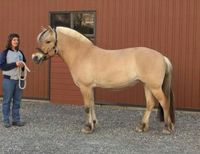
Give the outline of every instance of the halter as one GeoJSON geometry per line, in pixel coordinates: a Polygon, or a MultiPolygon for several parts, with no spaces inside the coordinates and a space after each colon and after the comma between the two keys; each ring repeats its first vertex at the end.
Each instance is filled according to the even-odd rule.
{"type": "MultiPolygon", "coordinates": [[[[55,34],[55,42],[54,46],[50,51],[54,50],[54,55],[57,54],[58,54],[57,45],[57,34],[56,29],[53,29],[53,30],[55,34]]],[[[45,58],[46,60],[46,56],[49,55],[49,52],[45,53],[41,48],[36,48],[38,51],[45,55],[45,58]]],[[[46,30],[42,35],[47,31],[48,30],[46,30]]],[[[51,57],[51,56],[50,55],[50,57],[51,57]]]]}

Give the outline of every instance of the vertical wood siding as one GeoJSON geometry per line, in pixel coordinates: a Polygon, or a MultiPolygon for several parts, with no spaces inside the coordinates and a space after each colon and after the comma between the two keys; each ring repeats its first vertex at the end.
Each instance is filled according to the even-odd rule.
{"type": "MultiPolygon", "coordinates": [[[[0,44],[1,50],[4,46],[8,32],[15,31],[21,34],[22,40],[21,46],[28,58],[28,64],[32,70],[28,77],[28,86],[25,92],[25,96],[29,97],[48,98],[48,83],[49,73],[48,62],[43,65],[36,65],[32,63],[30,56],[36,46],[36,37],[40,30],[40,26],[45,26],[49,24],[49,11],[55,11],[96,10],[96,45],[103,48],[110,49],[114,49],[137,46],[146,46],[157,50],[168,57],[171,61],[174,67],[173,74],[173,86],[175,97],[175,105],[177,108],[200,109],[200,28],[200,0],[128,0],[124,1],[120,0],[56,0],[52,1],[46,0],[20,0],[16,1],[10,0],[0,0],[0,44]]],[[[82,104],[82,98],[79,89],[73,84],[71,76],[67,67],[57,56],[51,60],[50,77],[50,99],[52,102],[67,103],[82,104]]],[[[113,103],[117,104],[144,105],[144,92],[141,84],[134,87],[126,89],[122,91],[114,91],[97,88],[95,92],[96,101],[99,101],[111,104],[113,103]]]]}
{"type": "MultiPolygon", "coordinates": [[[[200,36],[199,32],[200,8],[200,1],[196,0],[162,0],[164,1],[156,0],[135,0],[119,1],[121,0],[109,1],[103,0],[97,7],[97,45],[105,48],[114,49],[135,46],[146,46],[158,50],[169,58],[172,62],[174,68],[173,73],[173,87],[175,95],[175,105],[179,108],[185,108],[200,109],[200,69],[199,60],[200,58],[199,45],[198,41],[200,36]]],[[[127,103],[137,105],[143,105],[144,99],[144,94],[141,84],[136,87],[128,89],[123,92],[114,92],[107,90],[97,89],[96,94],[96,99],[107,102],[127,103]]]]}
{"type": "Polygon", "coordinates": [[[7,39],[7,34],[14,32],[19,33],[21,39],[21,43],[20,47],[23,51],[25,55],[27,60],[27,65],[31,68],[31,73],[28,74],[27,83],[27,87],[24,91],[24,97],[31,98],[48,99],[49,95],[49,91],[48,87],[49,83],[49,72],[48,61],[43,65],[37,65],[32,63],[31,56],[37,46],[36,41],[36,37],[41,28],[40,27],[44,25],[48,24],[48,17],[44,14],[48,14],[48,7],[44,8],[39,5],[39,0],[34,0],[36,1],[30,0],[31,1],[21,0],[14,1],[12,0],[0,0],[0,50],[4,49],[7,39]]]}

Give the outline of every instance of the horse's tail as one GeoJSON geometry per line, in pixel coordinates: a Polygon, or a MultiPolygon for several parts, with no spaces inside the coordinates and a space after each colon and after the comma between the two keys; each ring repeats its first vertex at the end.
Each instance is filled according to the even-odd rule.
{"type": "MultiPolygon", "coordinates": [[[[168,58],[166,57],[164,57],[164,58],[166,65],[166,70],[164,79],[162,87],[164,93],[167,99],[170,104],[170,112],[169,110],[170,114],[171,120],[174,124],[175,122],[174,105],[173,107],[174,102],[172,101],[174,101],[173,94],[171,87],[172,75],[172,65],[168,58]]],[[[158,106],[159,111],[160,121],[164,121],[164,113],[162,108],[160,104],[159,103],[159,108],[158,106]]]]}

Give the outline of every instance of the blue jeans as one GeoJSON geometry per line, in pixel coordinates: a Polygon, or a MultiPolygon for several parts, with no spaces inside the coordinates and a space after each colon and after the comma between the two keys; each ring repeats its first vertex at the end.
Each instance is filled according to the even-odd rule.
{"type": "Polygon", "coordinates": [[[3,116],[3,121],[5,122],[9,122],[10,111],[11,101],[12,103],[12,118],[13,122],[19,122],[20,120],[20,113],[19,113],[21,101],[22,94],[22,90],[19,88],[18,84],[18,80],[14,80],[6,79],[4,77],[3,82],[3,102],[2,106],[3,116]]]}

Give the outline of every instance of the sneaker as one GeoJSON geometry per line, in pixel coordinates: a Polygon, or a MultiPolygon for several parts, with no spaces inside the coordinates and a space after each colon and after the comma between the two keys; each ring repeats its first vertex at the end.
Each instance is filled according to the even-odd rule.
{"type": "Polygon", "coordinates": [[[20,127],[25,125],[25,123],[20,121],[18,122],[12,122],[13,127],[14,126],[16,126],[20,127]]]}
{"type": "Polygon", "coordinates": [[[4,122],[4,127],[7,128],[11,127],[11,124],[8,122],[4,122]]]}

